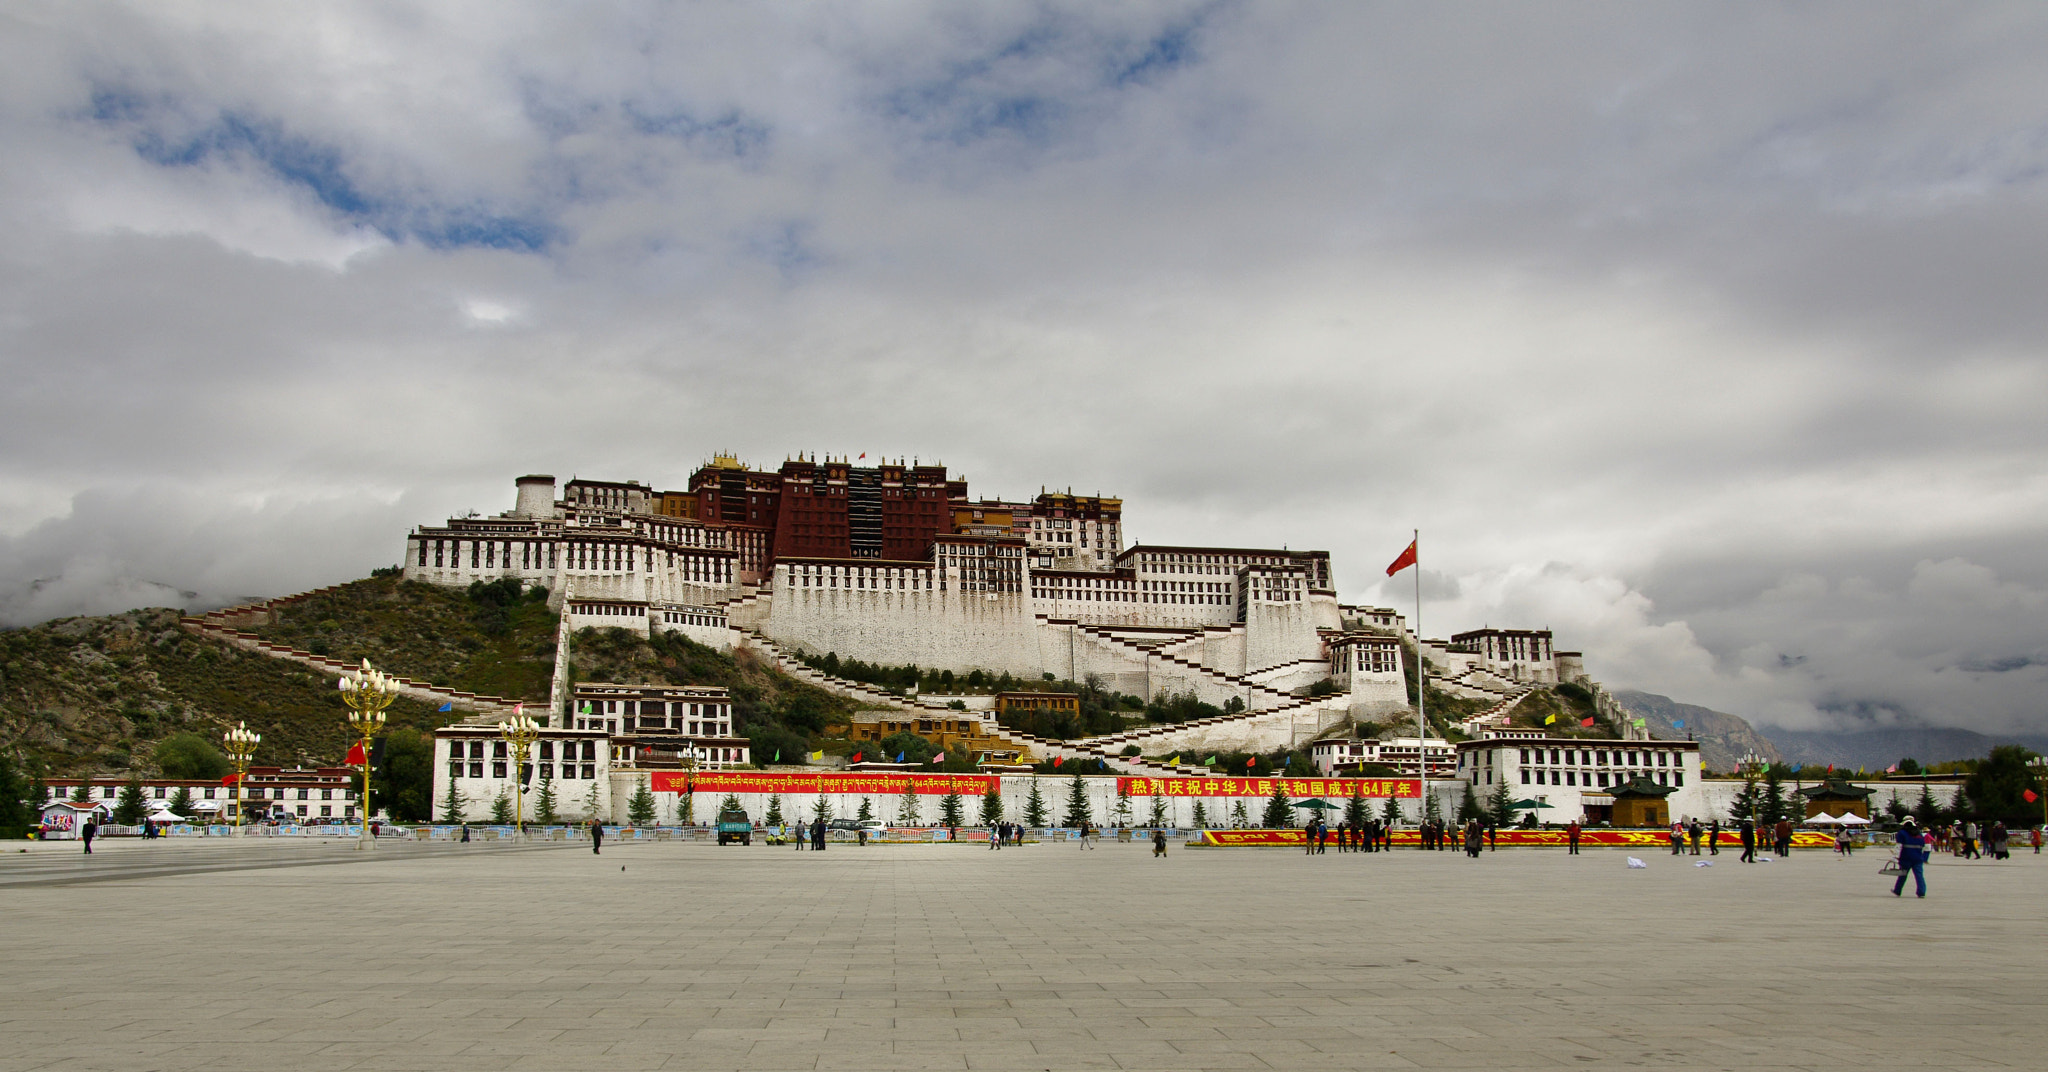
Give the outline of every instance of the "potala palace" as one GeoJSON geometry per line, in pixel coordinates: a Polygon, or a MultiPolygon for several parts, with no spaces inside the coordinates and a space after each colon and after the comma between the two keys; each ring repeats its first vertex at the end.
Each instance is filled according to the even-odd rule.
{"type": "MultiPolygon", "coordinates": [[[[405,578],[448,587],[511,576],[547,588],[568,630],[612,626],[643,633],[675,631],[716,649],[755,648],[802,676],[811,673],[789,656],[800,651],[879,663],[1100,681],[1104,687],[1143,698],[1186,694],[1245,714],[1115,734],[1113,753],[1134,742],[1150,755],[1207,749],[1265,750],[1303,742],[1349,718],[1391,721],[1410,714],[1403,677],[1404,640],[1426,652],[1440,688],[1508,704],[1531,688],[1585,678],[1579,653],[1555,651],[1545,630],[1485,630],[1436,641],[1416,638],[1393,609],[1340,603],[1326,551],[1127,543],[1118,499],[1047,491],[1028,501],[969,500],[966,483],[936,465],[797,459],[766,472],[721,455],[696,471],[685,491],[658,491],[643,483],[519,476],[513,509],[499,516],[458,518],[407,535],[403,561],[405,578]],[[1327,678],[1336,692],[1311,698],[1298,693],[1327,678]]],[[[566,727],[566,696],[558,688],[554,708],[566,727]]]]}

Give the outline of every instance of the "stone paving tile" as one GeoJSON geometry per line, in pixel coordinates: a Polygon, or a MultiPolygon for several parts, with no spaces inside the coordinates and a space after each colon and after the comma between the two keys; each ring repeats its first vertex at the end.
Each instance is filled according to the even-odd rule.
{"type": "Polygon", "coordinates": [[[611,846],[600,860],[568,849],[379,846],[378,852],[257,843],[115,843],[89,861],[45,847],[0,860],[0,1072],[33,1069],[848,1069],[1549,1068],[2036,1069],[2048,989],[2035,983],[2037,950],[2048,947],[2048,865],[2027,857],[1998,865],[1936,865],[1929,901],[1893,900],[1875,869],[1810,855],[1762,867],[1624,869],[1620,853],[1325,856],[1191,851],[1153,868],[1143,846],[982,854],[941,847],[888,847],[811,856],[696,845],[611,846]],[[288,907],[287,911],[165,913],[162,904],[288,907]]]}

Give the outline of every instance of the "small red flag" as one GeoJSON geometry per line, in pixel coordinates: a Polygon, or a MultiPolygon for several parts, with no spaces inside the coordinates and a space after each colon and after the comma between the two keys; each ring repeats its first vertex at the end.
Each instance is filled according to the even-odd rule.
{"type": "Polygon", "coordinates": [[[1056,756],[1053,761],[1053,765],[1057,769],[1063,761],[1064,756],[1056,756]]]}
{"type": "Polygon", "coordinates": [[[851,758],[850,763],[856,764],[860,762],[864,753],[856,752],[851,758]]]}
{"type": "Polygon", "coordinates": [[[231,774],[226,776],[221,779],[222,786],[227,787],[231,787],[235,785],[239,779],[244,776],[231,774]]]}
{"type": "Polygon", "coordinates": [[[346,755],[345,765],[354,766],[363,766],[365,762],[365,754],[362,744],[359,740],[357,743],[351,746],[346,755]]]}
{"type": "Polygon", "coordinates": [[[1417,542],[1411,541],[1410,545],[1387,567],[1386,574],[1390,576],[1409,566],[1417,565],[1418,559],[1418,551],[1417,542]]]}
{"type": "Polygon", "coordinates": [[[1581,720],[1581,726],[1584,728],[1591,728],[1595,723],[1595,719],[1592,717],[1586,717],[1581,720]]]}
{"type": "Polygon", "coordinates": [[[2027,802],[2032,803],[2039,799],[2038,795],[2033,790],[2029,789],[2023,791],[2023,797],[2027,802]]]}

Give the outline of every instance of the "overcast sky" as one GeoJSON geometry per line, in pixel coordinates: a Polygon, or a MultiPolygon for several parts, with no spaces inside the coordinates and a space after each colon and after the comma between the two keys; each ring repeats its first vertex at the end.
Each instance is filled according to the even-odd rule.
{"type": "Polygon", "coordinates": [[[1329,549],[1346,599],[1412,607],[1407,575],[1385,583],[1382,568],[1422,529],[1426,631],[1547,626],[1602,679],[1796,728],[1915,725],[2041,730],[2048,677],[2047,428],[2048,16],[2038,6],[1153,4],[351,5],[17,3],[0,8],[0,502],[0,617],[15,624],[142,605],[207,605],[344,581],[396,560],[408,526],[511,505],[513,476],[532,471],[677,485],[716,449],[771,467],[793,451],[942,460],[985,496],[1027,496],[1046,486],[1121,495],[1136,540],[1329,549]]]}

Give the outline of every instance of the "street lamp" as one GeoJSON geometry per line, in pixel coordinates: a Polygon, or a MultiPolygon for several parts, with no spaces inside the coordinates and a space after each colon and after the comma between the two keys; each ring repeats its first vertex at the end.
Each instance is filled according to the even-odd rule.
{"type": "Polygon", "coordinates": [[[525,781],[524,777],[530,748],[540,735],[538,723],[533,719],[523,714],[523,704],[515,705],[513,717],[510,722],[499,722],[498,727],[500,735],[512,745],[514,763],[513,772],[515,783],[515,826],[523,837],[523,797],[525,781]]]}
{"type": "Polygon", "coordinates": [[[1747,783],[1752,825],[1760,823],[1756,790],[1756,781],[1769,766],[1769,760],[1759,753],[1751,752],[1739,757],[1738,763],[1747,783]]]}
{"type": "Polygon", "coordinates": [[[344,675],[339,679],[338,686],[349,709],[348,720],[359,736],[363,765],[361,803],[361,829],[358,848],[375,847],[370,825],[371,810],[370,779],[372,737],[385,721],[385,711],[394,701],[398,693],[397,681],[372,668],[368,660],[364,659],[359,670],[344,675]]]}
{"type": "Polygon", "coordinates": [[[239,838],[242,825],[242,800],[245,794],[244,782],[246,770],[261,739],[260,735],[247,730],[245,722],[238,722],[236,727],[228,730],[223,735],[224,746],[234,765],[236,776],[234,784],[235,816],[235,836],[239,838]]]}

